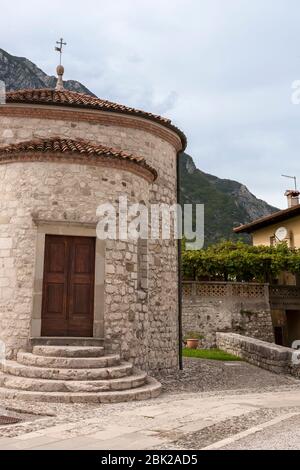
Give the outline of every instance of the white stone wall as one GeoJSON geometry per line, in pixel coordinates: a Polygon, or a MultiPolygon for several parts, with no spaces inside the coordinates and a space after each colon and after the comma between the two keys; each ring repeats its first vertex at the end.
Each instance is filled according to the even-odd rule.
{"type": "MultiPolygon", "coordinates": [[[[32,214],[40,219],[88,222],[96,220],[96,208],[102,202],[113,201],[121,194],[127,194],[131,201],[161,202],[174,204],[176,200],[176,151],[171,144],[143,130],[86,123],[24,118],[0,117],[0,145],[51,136],[82,138],[141,155],[158,171],[158,180],[151,186],[143,179],[124,171],[99,167],[72,164],[43,162],[35,163],[24,162],[0,165],[0,337],[6,341],[8,356],[14,356],[17,350],[28,346],[30,327],[37,229],[32,220],[32,214]]],[[[105,335],[108,347],[115,351],[119,350],[124,358],[132,360],[138,365],[149,370],[176,367],[178,362],[177,279],[177,248],[175,241],[148,241],[148,292],[137,291],[137,252],[135,243],[106,242],[105,314],[105,335]]]]}
{"type": "Polygon", "coordinates": [[[269,343],[258,339],[248,337],[233,333],[217,333],[216,335],[218,348],[224,351],[237,356],[246,361],[257,366],[275,373],[291,374],[299,377],[299,364],[293,366],[293,354],[295,350],[274,344],[269,343]]]}
{"type": "Polygon", "coordinates": [[[206,348],[211,348],[216,346],[216,332],[234,332],[262,340],[272,342],[274,341],[274,337],[268,291],[268,285],[261,285],[257,286],[252,283],[235,284],[229,283],[210,283],[184,282],[183,309],[182,315],[183,321],[183,333],[186,338],[192,332],[202,335],[201,345],[206,348]],[[232,290],[236,286],[237,292],[232,290]],[[251,296],[254,292],[256,295],[251,296]]]}

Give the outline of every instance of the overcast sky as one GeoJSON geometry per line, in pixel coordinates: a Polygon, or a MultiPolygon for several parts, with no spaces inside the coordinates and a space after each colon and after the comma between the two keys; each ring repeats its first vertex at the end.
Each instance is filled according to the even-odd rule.
{"type": "Polygon", "coordinates": [[[284,190],[293,185],[281,177],[282,173],[298,176],[300,186],[300,105],[291,104],[292,83],[300,78],[300,0],[110,0],[58,1],[44,2],[33,0],[5,2],[1,0],[1,12],[0,47],[15,55],[26,56],[49,74],[53,74],[59,59],[53,49],[55,41],[63,35],[68,44],[64,59],[66,71],[65,78],[79,80],[100,97],[168,116],[186,132],[189,141],[188,150],[199,168],[220,177],[234,179],[246,184],[255,195],[279,207],[285,207],[284,190]]]}

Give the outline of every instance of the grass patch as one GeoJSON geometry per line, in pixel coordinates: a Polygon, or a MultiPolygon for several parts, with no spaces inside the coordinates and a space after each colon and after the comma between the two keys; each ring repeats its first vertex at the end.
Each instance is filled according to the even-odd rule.
{"type": "Polygon", "coordinates": [[[243,360],[240,357],[230,354],[218,349],[192,349],[184,348],[183,351],[183,356],[186,357],[190,357],[203,359],[207,359],[223,361],[239,361],[243,360]]]}

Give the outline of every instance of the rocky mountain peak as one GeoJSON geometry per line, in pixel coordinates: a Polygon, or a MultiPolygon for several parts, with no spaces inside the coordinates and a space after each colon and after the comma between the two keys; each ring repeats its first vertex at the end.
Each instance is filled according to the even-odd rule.
{"type": "MultiPolygon", "coordinates": [[[[2,49],[0,49],[0,80],[4,81],[7,91],[11,91],[20,89],[41,88],[55,88],[57,78],[54,76],[49,76],[28,59],[23,57],[19,57],[11,55],[2,49]]],[[[92,92],[79,82],[74,80],[68,80],[64,82],[65,88],[69,90],[83,93],[95,96],[92,92]]]]}
{"type": "MultiPolygon", "coordinates": [[[[276,211],[277,209],[258,199],[241,183],[227,179],[221,179],[215,176],[207,174],[198,169],[190,156],[183,153],[180,159],[181,171],[181,187],[183,203],[201,203],[205,205],[205,231],[206,245],[217,242],[223,239],[234,239],[233,227],[243,224],[276,211]]],[[[13,56],[0,48],[0,80],[5,81],[7,91],[30,88],[55,88],[57,79],[53,76],[49,76],[27,58],[13,56]]],[[[69,90],[80,92],[94,96],[94,94],[78,81],[69,80],[64,82],[64,87],[69,90]]]]}

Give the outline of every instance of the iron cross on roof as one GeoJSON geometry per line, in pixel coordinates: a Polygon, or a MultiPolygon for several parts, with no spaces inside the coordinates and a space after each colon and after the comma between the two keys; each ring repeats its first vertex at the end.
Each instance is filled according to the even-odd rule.
{"type": "Polygon", "coordinates": [[[59,41],[55,41],[57,42],[55,43],[59,45],[59,47],[57,46],[55,47],[55,51],[59,52],[60,54],[60,66],[62,61],[63,46],[66,46],[67,45],[66,41],[65,43],[62,37],[59,41]]]}

